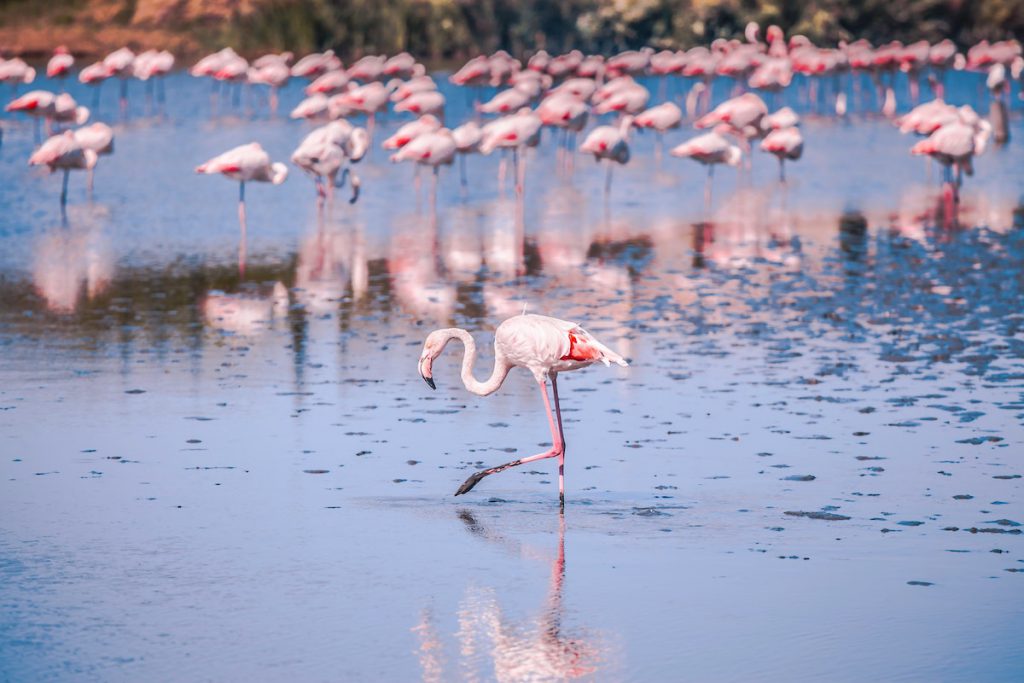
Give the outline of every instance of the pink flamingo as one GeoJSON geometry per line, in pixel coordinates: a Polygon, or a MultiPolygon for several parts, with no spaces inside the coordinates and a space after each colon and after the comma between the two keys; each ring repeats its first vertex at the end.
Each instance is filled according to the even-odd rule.
{"type": "Polygon", "coordinates": [[[322,53],[313,53],[305,56],[293,65],[291,69],[291,73],[293,77],[302,78],[313,80],[319,76],[329,71],[342,69],[342,61],[334,54],[333,50],[328,50],[322,53]]]}
{"type": "Polygon", "coordinates": [[[28,165],[47,165],[51,173],[58,169],[63,170],[64,174],[60,202],[62,214],[66,205],[69,172],[74,169],[91,169],[96,165],[97,155],[95,151],[83,148],[76,139],[72,131],[65,132],[51,137],[31,155],[28,161],[28,165]]]}
{"type": "MultiPolygon", "coordinates": [[[[578,135],[585,128],[589,115],[589,107],[584,100],[575,93],[573,89],[564,90],[560,87],[542,101],[535,112],[541,119],[543,125],[562,129],[565,133],[558,151],[561,156],[560,162],[568,171],[572,166],[572,159],[571,152],[575,148],[578,135]]],[[[582,81],[585,79],[572,79],[582,81]]]]}
{"type": "Polygon", "coordinates": [[[414,57],[407,52],[402,52],[391,57],[385,61],[382,70],[382,75],[397,78],[409,78],[416,75],[418,65],[414,57]]]}
{"type": "Polygon", "coordinates": [[[428,114],[405,124],[398,129],[395,134],[385,140],[382,145],[384,149],[391,150],[396,150],[401,148],[422,134],[439,130],[442,126],[440,121],[437,117],[428,114]]]}
{"type": "Polygon", "coordinates": [[[528,106],[534,98],[532,94],[521,88],[513,87],[497,93],[491,100],[477,106],[477,110],[482,113],[491,114],[504,114],[517,111],[523,107],[528,106]]]}
{"type": "Polygon", "coordinates": [[[461,184],[464,188],[467,184],[465,168],[466,164],[465,159],[466,155],[473,153],[478,153],[483,136],[482,130],[476,122],[470,121],[452,130],[452,136],[456,146],[456,150],[459,156],[460,174],[461,184]]]}
{"type": "MultiPolygon", "coordinates": [[[[98,156],[113,154],[114,149],[113,131],[106,123],[96,122],[89,126],[79,128],[73,131],[76,142],[85,150],[92,150],[98,156]]],[[[88,168],[88,190],[91,197],[93,190],[94,165],[88,168]]]]}
{"type": "Polygon", "coordinates": [[[304,91],[307,96],[311,96],[317,93],[321,93],[327,95],[332,95],[344,92],[351,79],[345,70],[336,70],[326,72],[319,76],[308,85],[304,91]]]}
{"type": "Polygon", "coordinates": [[[391,102],[396,103],[416,93],[420,92],[437,90],[437,84],[431,77],[423,75],[421,76],[416,76],[407,81],[393,81],[394,89],[390,97],[391,102]]]}
{"type": "Polygon", "coordinates": [[[604,195],[606,200],[610,194],[613,166],[613,162],[624,165],[630,160],[630,151],[628,143],[628,133],[634,118],[630,115],[626,115],[622,119],[618,128],[606,125],[594,128],[587,136],[580,148],[580,152],[593,154],[596,161],[606,160],[607,170],[604,195]]]}
{"type": "MultiPolygon", "coordinates": [[[[479,144],[479,152],[488,156],[495,148],[511,149],[513,154],[513,162],[516,179],[515,191],[521,198],[524,191],[526,162],[525,155],[525,147],[535,147],[539,144],[543,124],[540,117],[528,108],[522,108],[515,114],[503,117],[490,122],[482,128],[482,138],[479,144]]],[[[504,184],[505,162],[503,158],[499,168],[499,184],[504,184]]]]}
{"type": "Polygon", "coordinates": [[[436,205],[439,168],[442,164],[449,165],[453,162],[457,147],[450,130],[442,128],[436,131],[423,133],[409,142],[391,156],[391,161],[395,163],[409,161],[432,168],[434,177],[433,184],[431,202],[432,211],[436,214],[436,205]]]}
{"type": "Polygon", "coordinates": [[[346,121],[334,121],[312,131],[300,144],[293,153],[291,157],[292,162],[311,175],[315,180],[319,204],[326,198],[333,197],[333,188],[342,186],[346,177],[351,174],[353,194],[348,203],[354,204],[358,199],[361,183],[358,177],[345,166],[346,162],[358,162],[363,158],[369,146],[368,133],[362,128],[354,127],[346,121]],[[342,181],[338,181],[339,172],[342,172],[342,181]]]}
{"type": "Polygon", "coordinates": [[[724,163],[734,167],[738,165],[742,157],[741,149],[732,143],[717,130],[695,137],[677,146],[670,151],[671,155],[677,157],[688,157],[709,167],[705,187],[705,208],[709,211],[711,203],[711,193],[714,165],[724,163]]]}
{"type": "Polygon", "coordinates": [[[982,120],[971,107],[965,105],[959,109],[958,119],[940,127],[926,139],[915,144],[910,151],[914,155],[927,155],[935,159],[946,168],[947,176],[946,182],[952,186],[952,198],[954,202],[959,202],[959,188],[962,182],[962,172],[973,175],[973,157],[982,154],[986,148],[992,129],[988,121],[982,120]],[[955,170],[955,179],[951,176],[955,170]]]}
{"type": "Polygon", "coordinates": [[[446,100],[443,94],[436,90],[427,90],[412,94],[394,105],[394,112],[409,112],[418,115],[432,114],[443,118],[446,100]]]}
{"type": "Polygon", "coordinates": [[[75,62],[74,58],[66,47],[62,45],[56,48],[53,55],[47,65],[47,77],[61,80],[63,89],[63,82],[70,74],[71,69],[75,62]]]}
{"type": "Polygon", "coordinates": [[[133,66],[135,58],[135,54],[128,47],[122,47],[110,53],[103,59],[103,63],[111,73],[119,78],[121,82],[120,97],[120,107],[123,115],[127,112],[127,79],[133,76],[133,66]]]}
{"type": "Polygon", "coordinates": [[[543,459],[557,457],[559,464],[559,493],[560,507],[564,508],[564,470],[565,444],[557,385],[557,373],[581,369],[596,362],[628,366],[626,360],[603,344],[576,323],[545,316],[524,314],[507,319],[499,325],[495,333],[494,349],[495,363],[490,377],[481,383],[473,376],[473,366],[476,359],[476,343],[468,331],[457,328],[434,330],[425,340],[418,367],[420,375],[432,389],[436,388],[432,373],[432,364],[451,339],[459,339],[464,345],[461,379],[467,390],[480,396],[486,396],[497,390],[513,367],[524,367],[534,375],[542,394],[552,439],[552,447],[545,452],[479,471],[467,478],[454,495],[466,494],[485,477],[512,467],[543,459]],[[555,408],[553,417],[547,390],[547,382],[550,378],[555,408]]]}
{"type": "Polygon", "coordinates": [[[16,91],[17,86],[22,83],[27,84],[34,82],[36,71],[20,58],[15,58],[8,60],[3,60],[0,57],[0,82],[8,83],[16,91]]]}
{"type": "Polygon", "coordinates": [[[232,149],[217,156],[198,166],[195,170],[200,174],[222,174],[231,179],[239,181],[239,207],[238,211],[241,231],[239,258],[239,272],[244,276],[245,266],[246,222],[245,199],[245,183],[250,181],[267,182],[277,185],[283,183],[289,173],[284,163],[271,163],[268,153],[255,141],[232,149]]]}
{"type": "Polygon", "coordinates": [[[662,135],[669,130],[678,128],[681,124],[683,114],[680,108],[674,102],[666,102],[646,110],[635,117],[633,125],[639,129],[651,129],[655,131],[657,143],[656,148],[656,157],[660,159],[662,151],[662,135]]]}
{"type": "Polygon", "coordinates": [[[764,134],[764,119],[768,114],[767,106],[760,97],[752,93],[746,93],[722,103],[711,112],[695,122],[695,127],[699,129],[710,128],[722,125],[727,126],[731,133],[743,142],[744,151],[749,154],[751,140],[764,134]]]}
{"type": "Polygon", "coordinates": [[[264,85],[270,87],[269,104],[271,114],[276,116],[279,100],[278,93],[280,89],[286,85],[292,76],[287,61],[290,57],[290,52],[286,55],[265,55],[252,63],[247,74],[247,82],[252,85],[264,85]]]}
{"type": "Polygon", "coordinates": [[[165,92],[162,79],[174,68],[175,60],[173,54],[167,51],[147,50],[137,56],[133,65],[133,70],[135,77],[147,83],[147,98],[152,98],[153,89],[157,89],[157,97],[160,102],[165,101],[165,92]],[[159,87],[153,86],[155,81],[159,87]]]}
{"type": "Polygon", "coordinates": [[[760,145],[762,150],[776,156],[779,161],[780,182],[785,182],[784,160],[797,160],[802,156],[803,144],[803,139],[798,127],[788,127],[772,130],[762,141],[760,145]]]}
{"type": "Polygon", "coordinates": [[[376,81],[386,74],[384,72],[387,60],[385,56],[381,55],[367,55],[358,60],[347,69],[347,74],[350,79],[359,81],[365,83],[376,81]]]}

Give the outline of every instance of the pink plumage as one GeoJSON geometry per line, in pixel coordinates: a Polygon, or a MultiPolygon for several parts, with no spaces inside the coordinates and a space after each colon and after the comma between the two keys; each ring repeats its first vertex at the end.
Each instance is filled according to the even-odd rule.
{"type": "Polygon", "coordinates": [[[467,390],[481,396],[489,395],[499,388],[512,368],[521,367],[531,371],[542,393],[552,437],[552,448],[542,453],[476,472],[463,483],[455,495],[466,494],[484,477],[515,466],[556,456],[559,460],[559,484],[560,502],[564,507],[564,464],[565,446],[556,376],[561,372],[577,370],[598,362],[607,366],[613,363],[625,367],[629,363],[576,323],[546,316],[525,314],[504,320],[495,331],[494,349],[495,365],[488,380],[480,383],[473,375],[473,366],[476,356],[476,344],[469,332],[456,328],[434,330],[426,339],[419,360],[419,374],[434,389],[432,365],[451,339],[459,339],[465,347],[461,376],[467,390]],[[552,413],[547,391],[547,380],[551,382],[556,416],[552,413]]]}

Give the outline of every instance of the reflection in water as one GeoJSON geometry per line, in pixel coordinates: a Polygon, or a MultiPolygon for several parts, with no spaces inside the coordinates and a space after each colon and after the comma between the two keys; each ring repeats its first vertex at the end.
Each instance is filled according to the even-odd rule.
{"type": "MultiPolygon", "coordinates": [[[[598,673],[605,663],[604,648],[594,634],[583,632],[570,633],[564,628],[565,612],[563,597],[566,574],[565,549],[565,518],[559,514],[558,542],[556,554],[550,561],[550,572],[547,596],[543,607],[535,617],[516,622],[504,613],[499,597],[491,587],[468,587],[458,610],[458,665],[446,671],[443,642],[436,626],[436,618],[430,610],[424,610],[419,624],[413,628],[420,640],[419,655],[423,681],[463,680],[468,681],[496,680],[505,682],[577,679],[598,673]]],[[[473,512],[462,508],[458,514],[471,534],[530,560],[543,560],[543,554],[480,524],[473,512]]]]}
{"type": "Polygon", "coordinates": [[[90,302],[105,292],[113,278],[114,266],[113,248],[109,238],[105,236],[101,227],[106,209],[96,205],[88,207],[71,207],[68,225],[52,229],[42,236],[36,243],[32,277],[36,290],[45,301],[48,309],[57,313],[74,313],[83,296],[90,302]]]}
{"type": "Polygon", "coordinates": [[[269,296],[249,293],[239,294],[228,294],[218,290],[212,290],[203,298],[200,305],[207,323],[214,329],[246,336],[258,335],[271,327],[275,320],[282,319],[287,313],[289,302],[287,289],[282,282],[275,282],[269,296]]]}

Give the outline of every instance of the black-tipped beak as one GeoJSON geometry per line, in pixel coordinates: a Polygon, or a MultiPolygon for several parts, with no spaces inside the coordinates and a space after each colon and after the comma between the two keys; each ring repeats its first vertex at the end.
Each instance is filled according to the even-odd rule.
{"type": "Polygon", "coordinates": [[[434,381],[432,377],[429,377],[423,376],[424,381],[425,381],[430,388],[436,390],[436,386],[434,381]]]}

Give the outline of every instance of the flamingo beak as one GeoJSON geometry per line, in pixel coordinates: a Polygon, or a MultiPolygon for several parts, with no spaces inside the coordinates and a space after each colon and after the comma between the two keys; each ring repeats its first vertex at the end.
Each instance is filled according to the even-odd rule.
{"type": "Polygon", "coordinates": [[[431,360],[428,356],[420,359],[419,366],[419,371],[421,376],[430,388],[436,390],[436,386],[431,374],[431,360]]]}

